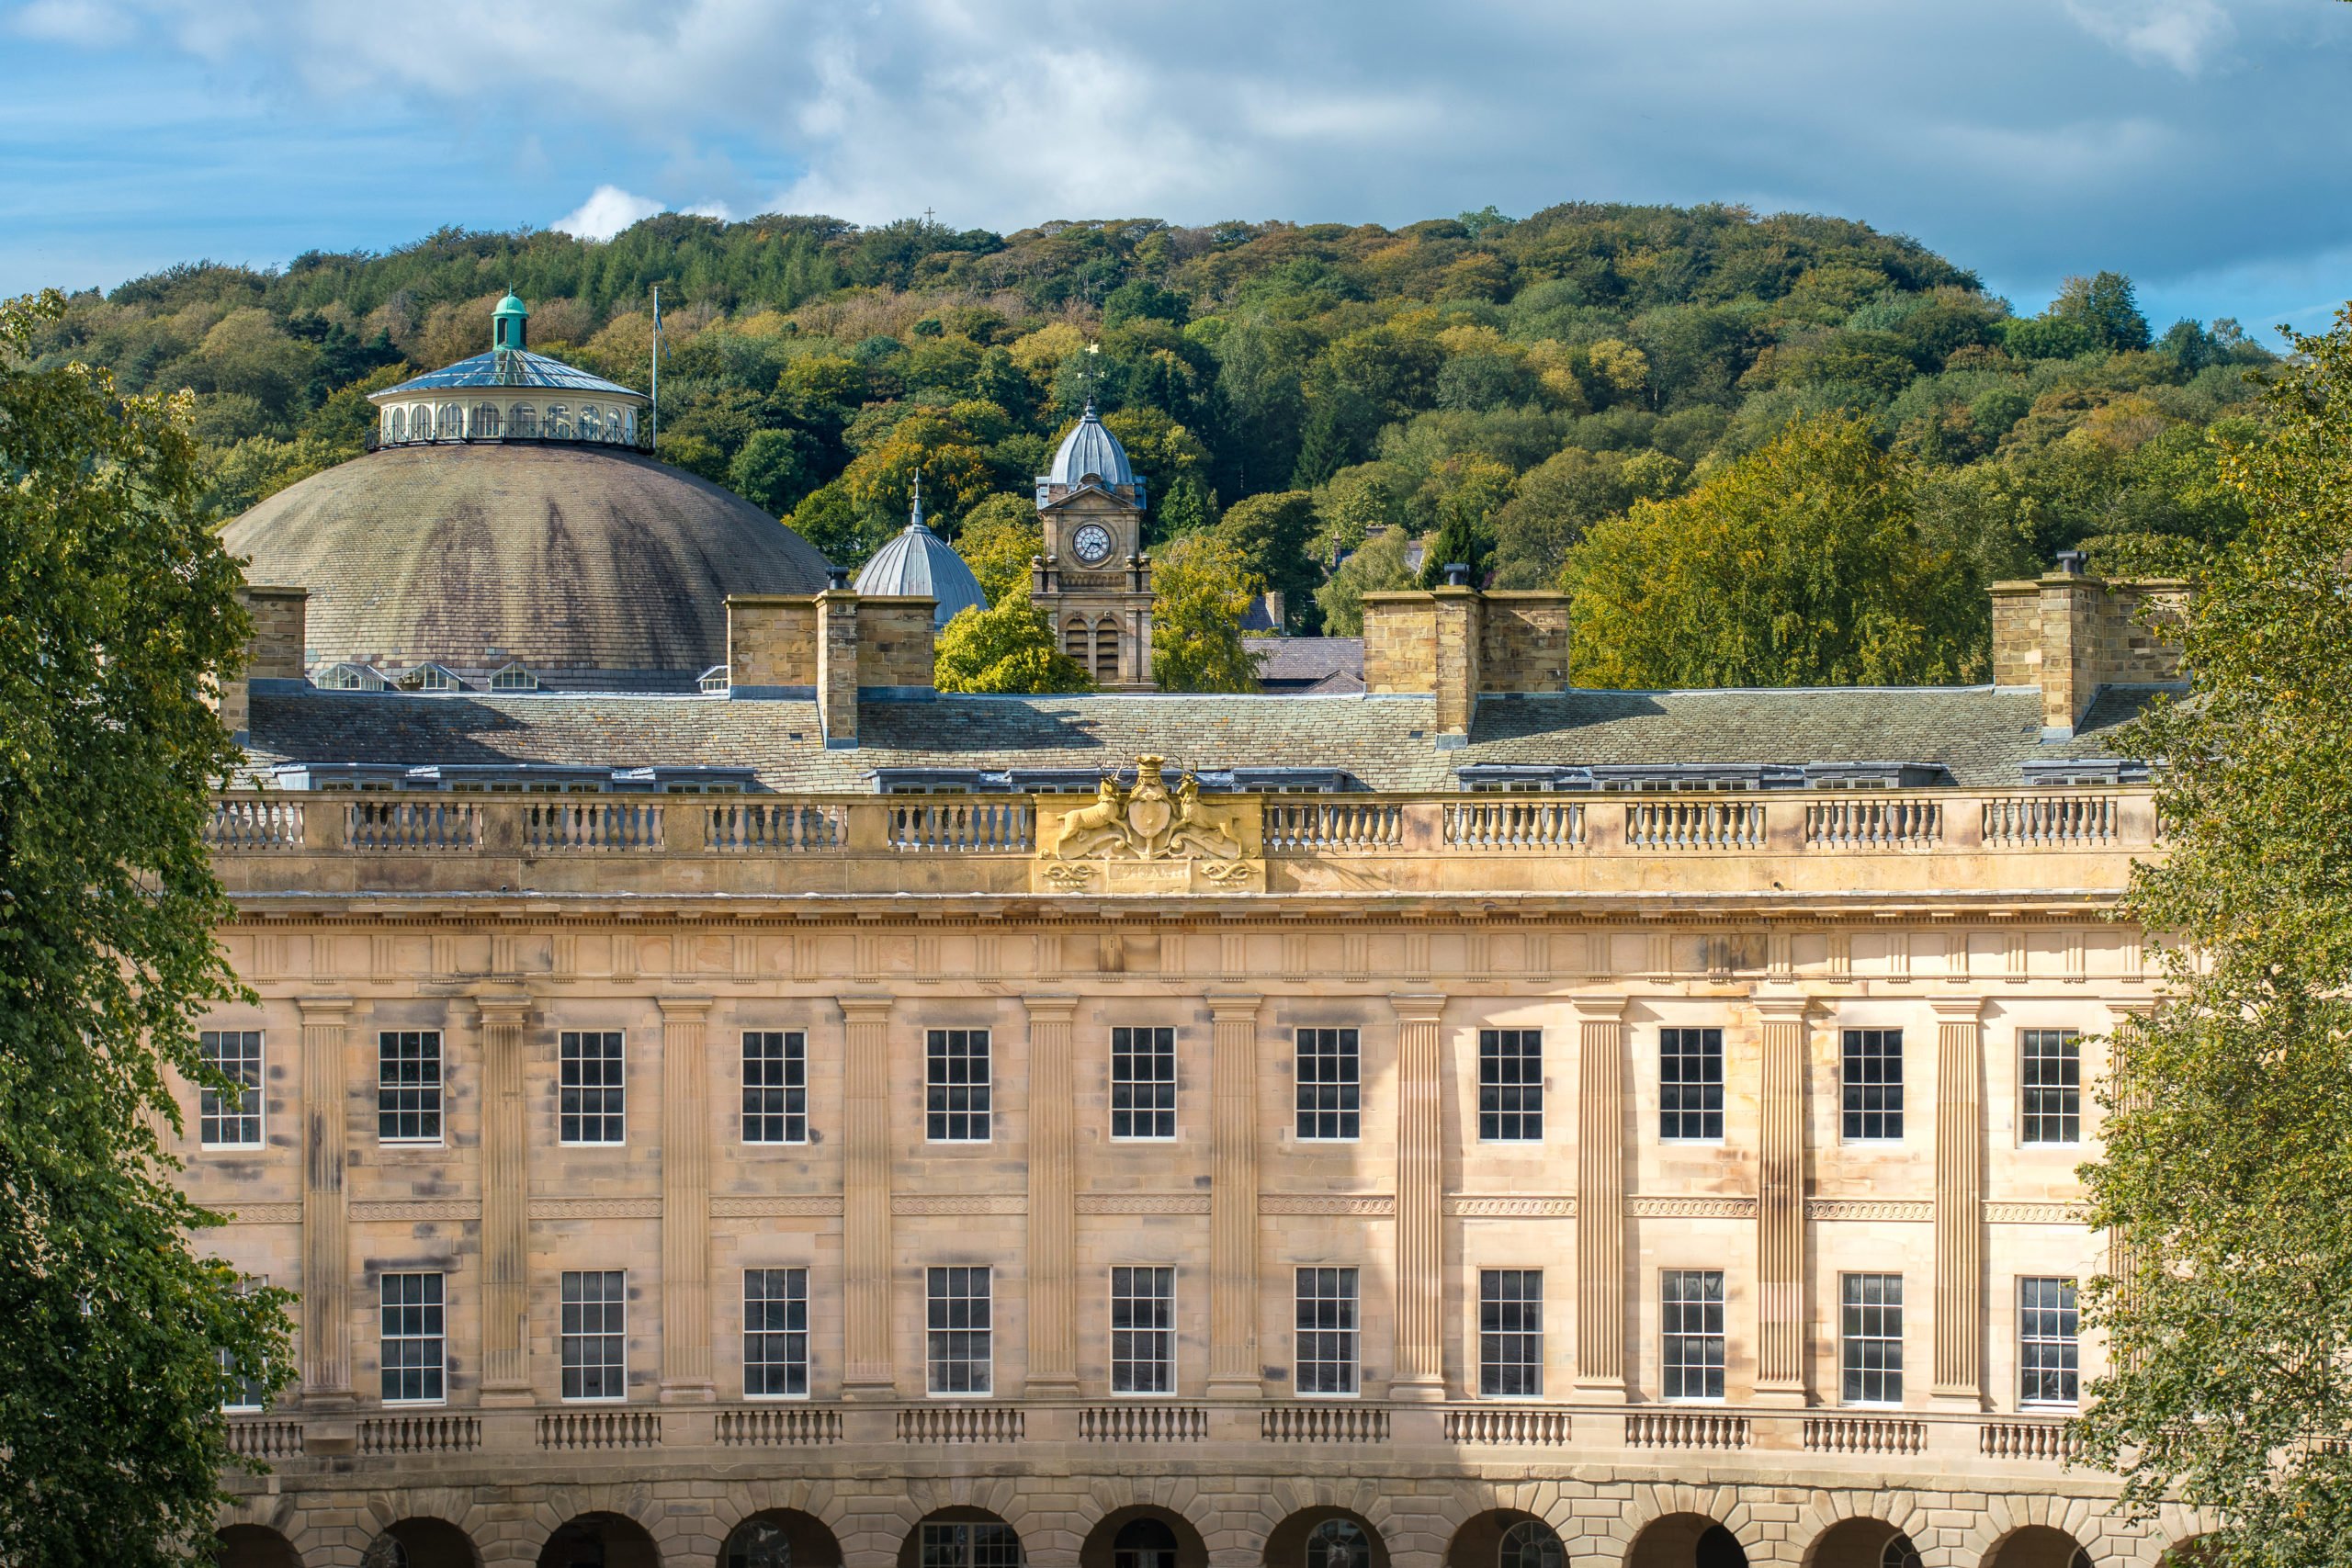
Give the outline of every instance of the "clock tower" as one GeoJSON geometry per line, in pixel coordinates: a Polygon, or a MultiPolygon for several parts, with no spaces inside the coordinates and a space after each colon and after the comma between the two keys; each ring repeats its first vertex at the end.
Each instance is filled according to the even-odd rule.
{"type": "Polygon", "coordinates": [[[1152,596],[1149,558],[1142,550],[1142,525],[1147,499],[1144,480],[1134,473],[1121,444],[1101,421],[1091,400],[1080,421],[1059,446],[1049,472],[1036,480],[1036,502],[1043,527],[1043,553],[1033,565],[1032,603],[1046,613],[1064,650],[1088,670],[1104,691],[1151,690],[1152,596]]]}

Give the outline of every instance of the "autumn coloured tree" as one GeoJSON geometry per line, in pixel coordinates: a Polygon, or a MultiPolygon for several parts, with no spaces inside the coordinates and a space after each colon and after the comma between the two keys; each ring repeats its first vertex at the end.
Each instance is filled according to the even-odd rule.
{"type": "Polygon", "coordinates": [[[1586,686],[1635,688],[1950,683],[1983,679],[1986,661],[1984,598],[1960,557],[1925,537],[1912,516],[1917,477],[1910,464],[1879,450],[1862,421],[1826,415],[1804,422],[1679,498],[1636,503],[1626,514],[1594,525],[1568,557],[1575,679],[1586,686]]]}

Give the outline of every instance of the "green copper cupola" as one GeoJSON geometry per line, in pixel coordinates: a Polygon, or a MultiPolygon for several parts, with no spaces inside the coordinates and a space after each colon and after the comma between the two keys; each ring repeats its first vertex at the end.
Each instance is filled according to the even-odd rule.
{"type": "Polygon", "coordinates": [[[510,291],[493,309],[493,351],[520,350],[526,348],[528,311],[523,301],[510,291]]]}

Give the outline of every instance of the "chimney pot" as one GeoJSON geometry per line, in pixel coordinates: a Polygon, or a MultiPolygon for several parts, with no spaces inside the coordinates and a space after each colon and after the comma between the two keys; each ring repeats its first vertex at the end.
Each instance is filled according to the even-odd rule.
{"type": "Polygon", "coordinates": [[[2072,577],[2080,577],[2086,575],[2086,554],[2079,550],[2066,550],[2056,553],[2055,560],[2064,574],[2072,577]]]}
{"type": "Polygon", "coordinates": [[[1470,568],[1467,563],[1456,562],[1447,564],[1443,570],[1446,585],[1450,587],[1469,587],[1470,568]]]}
{"type": "Polygon", "coordinates": [[[830,591],[847,591],[851,585],[851,572],[846,567],[828,565],[828,586],[830,591]]]}

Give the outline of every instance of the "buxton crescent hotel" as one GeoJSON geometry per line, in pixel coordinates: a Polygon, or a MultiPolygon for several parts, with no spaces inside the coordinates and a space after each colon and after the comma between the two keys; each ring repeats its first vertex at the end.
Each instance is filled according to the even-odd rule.
{"type": "Polygon", "coordinates": [[[1193,697],[1153,690],[1144,479],[1090,410],[1035,486],[1045,540],[1031,592],[1103,688],[1089,697],[954,696],[932,689],[934,627],[978,591],[919,516],[854,585],[773,518],[641,450],[642,396],[531,352],[511,298],[486,355],[382,393],[376,450],[277,494],[229,526],[257,626],[247,672],[221,698],[251,761],[217,804],[211,843],[240,914],[222,937],[259,1001],[219,1008],[203,1040],[243,1094],[186,1093],[185,1184],[233,1223],[205,1239],[248,1276],[297,1292],[299,1379],[267,1408],[232,1389],[234,1444],[267,1472],[232,1474],[220,1536],[235,1568],[2151,1568],[2199,1527],[2115,1516],[2113,1479],[2072,1466],[2064,1425],[2101,1361],[2076,1306],[2107,1248],[2084,1224],[2076,1168],[2097,1146],[2104,1037],[2153,994],[2142,935],[2107,915],[2155,825],[2144,777],[2113,754],[2115,728],[2178,673],[2149,616],[2175,590],[2066,574],[1995,588],[1996,685],[1963,689],[1577,691],[1563,597],[1454,586],[1371,598],[1350,694],[1193,697]]]}

